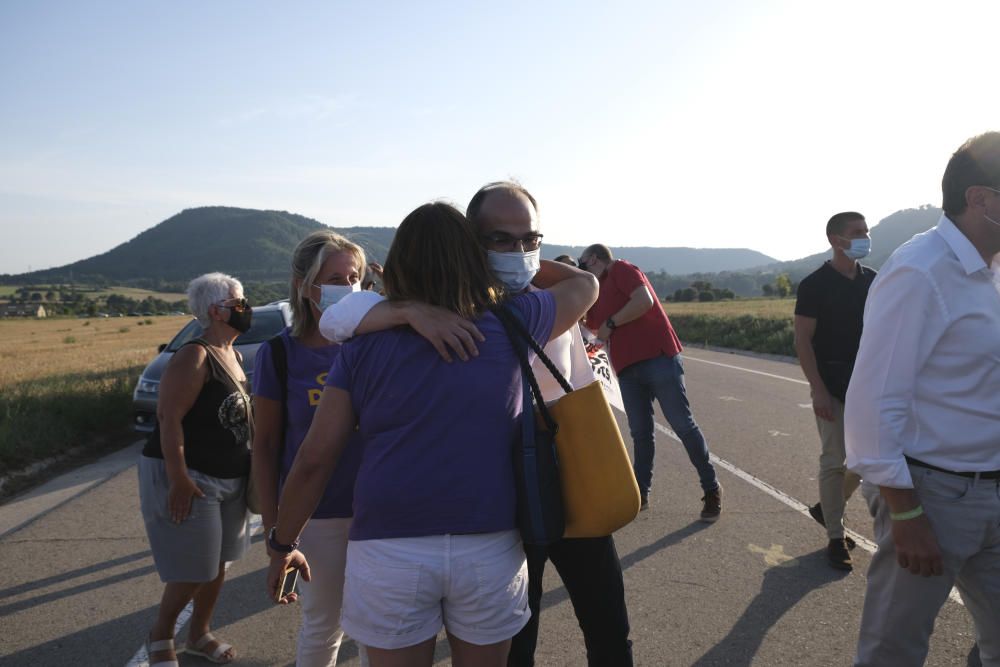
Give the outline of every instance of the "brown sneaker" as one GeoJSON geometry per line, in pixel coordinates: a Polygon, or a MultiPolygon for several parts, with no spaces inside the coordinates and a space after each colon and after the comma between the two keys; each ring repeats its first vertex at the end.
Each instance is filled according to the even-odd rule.
{"type": "Polygon", "coordinates": [[[700,521],[708,523],[713,523],[717,521],[721,515],[722,505],[722,488],[720,484],[715,490],[707,491],[701,500],[703,501],[703,508],[700,515],[700,521]]]}
{"type": "Polygon", "coordinates": [[[831,566],[836,569],[846,571],[853,571],[853,562],[848,549],[845,539],[834,539],[829,541],[826,551],[828,561],[831,566]]]}

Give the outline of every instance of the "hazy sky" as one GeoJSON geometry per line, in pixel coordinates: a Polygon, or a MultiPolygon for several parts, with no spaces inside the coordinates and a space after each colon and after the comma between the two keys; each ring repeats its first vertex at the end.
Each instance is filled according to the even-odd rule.
{"type": "Polygon", "coordinates": [[[194,2],[0,1],[0,274],[57,266],[108,250],[187,207],[222,205],[290,210],[334,226],[395,225],[416,205],[443,196],[463,206],[483,182],[515,176],[538,197],[546,239],[553,243],[752,248],[781,259],[797,258],[824,248],[823,224],[838,210],[861,210],[871,224],[899,209],[940,203],[940,177],[950,153],[971,135],[1000,128],[996,0],[935,2],[883,0],[819,4],[799,0],[598,2],[194,2]]]}

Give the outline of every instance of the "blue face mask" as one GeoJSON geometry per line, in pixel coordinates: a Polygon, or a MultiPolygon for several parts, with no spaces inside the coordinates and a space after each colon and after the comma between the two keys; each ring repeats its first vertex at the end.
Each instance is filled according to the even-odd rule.
{"type": "Polygon", "coordinates": [[[516,293],[525,290],[540,268],[540,249],[529,252],[497,252],[488,250],[488,262],[495,276],[511,290],[516,293]]]}
{"type": "MultiPolygon", "coordinates": [[[[849,239],[850,244],[849,248],[843,249],[844,254],[849,258],[855,260],[859,260],[868,256],[871,250],[871,242],[870,238],[849,239]]],[[[843,237],[837,237],[847,241],[849,240],[843,237]]]]}
{"type": "Polygon", "coordinates": [[[328,307],[337,303],[348,294],[355,292],[359,292],[361,288],[360,281],[349,285],[313,285],[321,289],[321,297],[319,303],[313,302],[321,312],[325,311],[328,307]]]}

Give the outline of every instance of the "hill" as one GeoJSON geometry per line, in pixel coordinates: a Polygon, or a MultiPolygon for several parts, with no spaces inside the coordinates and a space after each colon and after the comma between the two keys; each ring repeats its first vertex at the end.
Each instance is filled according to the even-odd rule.
{"type": "MultiPolygon", "coordinates": [[[[769,263],[748,269],[711,272],[706,271],[678,274],[667,271],[646,271],[658,295],[663,299],[671,296],[697,282],[710,283],[713,288],[727,289],[742,297],[761,296],[765,285],[772,284],[778,275],[787,273],[793,286],[819,266],[830,257],[831,251],[827,250],[797,260],[769,263]]],[[[878,270],[897,248],[915,235],[931,228],[936,224],[942,213],[941,209],[928,205],[919,208],[899,210],[871,227],[872,254],[862,262],[878,270]]],[[[816,235],[820,239],[824,239],[821,228],[816,235]]]]}
{"type": "MultiPolygon", "coordinates": [[[[290,255],[296,244],[308,233],[328,227],[313,219],[284,211],[270,211],[214,206],[185,210],[141,233],[133,239],[99,255],[63,266],[24,274],[0,276],[0,284],[30,285],[70,283],[96,285],[125,285],[155,289],[180,289],[194,276],[214,270],[230,273],[245,282],[283,281],[287,279],[290,255]]],[[[648,271],[664,270],[674,274],[742,270],[774,261],[769,257],[753,250],[634,247],[612,249],[616,255],[627,259],[648,271]]],[[[335,230],[362,246],[372,260],[383,262],[396,229],[389,227],[352,227],[335,230]]],[[[542,256],[551,259],[563,253],[577,257],[584,251],[582,246],[545,245],[542,256]]]]}
{"type": "MultiPolygon", "coordinates": [[[[941,209],[930,205],[926,205],[919,208],[900,210],[883,219],[871,228],[870,233],[872,240],[872,251],[868,258],[862,260],[864,264],[878,269],[898,247],[917,234],[932,228],[938,221],[942,213],[941,209]]],[[[772,263],[758,268],[762,273],[788,273],[792,282],[797,282],[817,268],[830,256],[830,249],[796,260],[772,263]]]]}
{"type": "MultiPolygon", "coordinates": [[[[310,232],[328,227],[313,219],[283,211],[265,211],[227,207],[204,207],[185,210],[105,253],[60,267],[13,276],[2,276],[2,282],[23,284],[52,283],[119,284],[154,286],[172,283],[183,283],[200,274],[214,270],[230,273],[245,281],[282,281],[287,279],[290,255],[296,244],[310,232]]],[[[375,261],[382,261],[395,230],[391,228],[359,227],[336,230],[360,244],[375,261]]]]}
{"type": "MultiPolygon", "coordinates": [[[[736,248],[726,248],[722,249],[673,247],[666,248],[648,247],[615,247],[610,247],[614,257],[627,260],[647,272],[663,271],[675,275],[679,275],[700,272],[715,272],[744,270],[774,262],[773,258],[753,250],[736,248]]],[[[541,248],[543,257],[549,259],[565,254],[578,259],[586,246],[546,245],[541,248]]]]}

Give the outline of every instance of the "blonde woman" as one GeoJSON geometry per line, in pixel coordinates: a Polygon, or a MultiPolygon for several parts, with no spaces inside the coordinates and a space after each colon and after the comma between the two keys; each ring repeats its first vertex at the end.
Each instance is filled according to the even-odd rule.
{"type": "MultiPolygon", "coordinates": [[[[260,499],[265,531],[275,524],[279,494],[301,444],[311,424],[328,372],[340,353],[340,346],[322,337],[318,325],[322,312],[349,293],[358,292],[365,277],[366,257],[362,248],[331,230],[310,233],[295,249],[292,260],[289,301],[292,311],[292,325],[273,340],[261,346],[255,359],[254,394],[256,426],[253,450],[253,472],[260,499]]],[[[301,535],[301,548],[312,564],[311,581],[299,580],[299,594],[290,596],[285,602],[297,600],[302,604],[302,619],[297,644],[296,664],[300,667],[325,667],[335,665],[343,635],[339,622],[343,595],[345,558],[352,513],[353,490],[361,455],[359,439],[352,437],[301,535]]],[[[465,321],[413,305],[399,310],[403,323],[409,323],[432,337],[444,337],[453,328],[463,331],[471,325],[465,321]]],[[[362,663],[367,663],[366,653],[361,649],[362,663]]]]}

